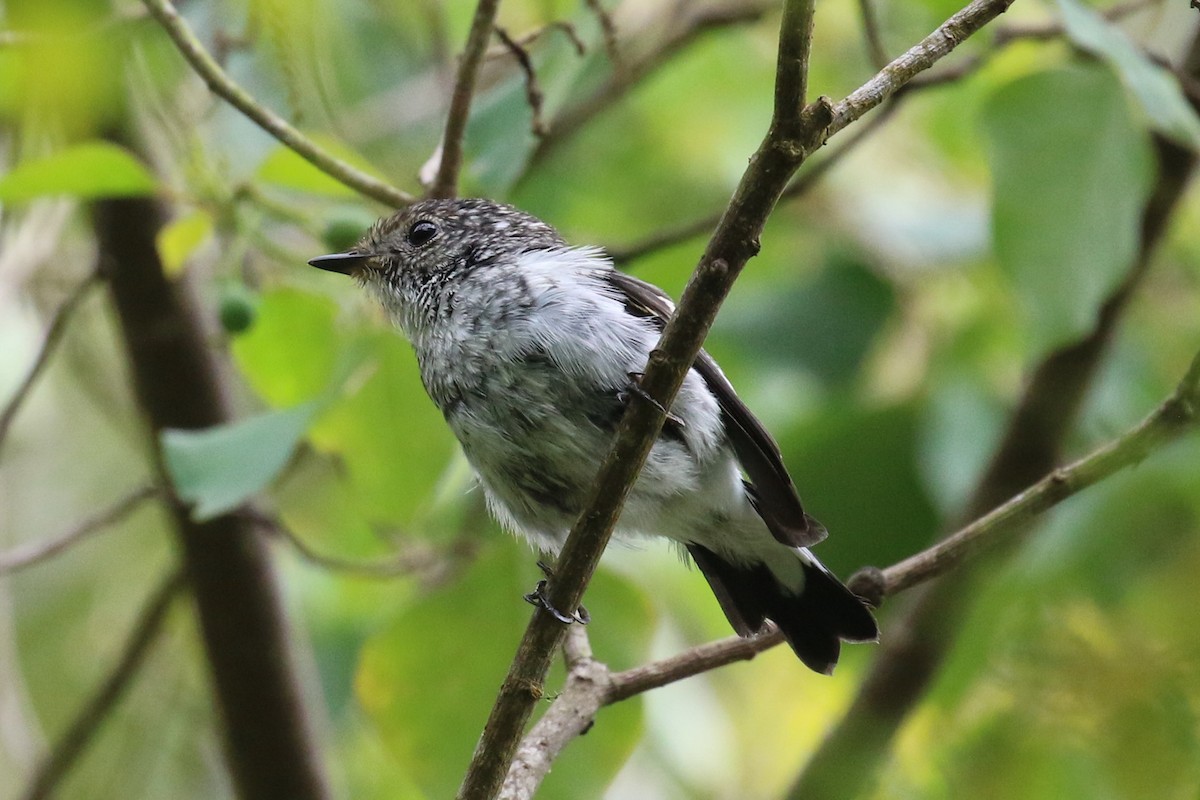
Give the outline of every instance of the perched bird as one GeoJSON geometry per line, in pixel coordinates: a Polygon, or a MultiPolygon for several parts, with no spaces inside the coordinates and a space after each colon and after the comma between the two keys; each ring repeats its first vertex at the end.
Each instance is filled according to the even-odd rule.
{"type": "MultiPolygon", "coordinates": [[[[552,226],[513,207],[481,199],[421,200],[376,223],[352,251],[312,259],[312,266],[353,276],[377,297],[415,349],[424,386],[457,437],[486,494],[489,507],[502,524],[543,550],[557,553],[581,510],[631,394],[674,304],[660,289],[616,270],[600,248],[569,246],[552,226]]],[[[712,357],[701,351],[673,404],[666,423],[629,495],[615,532],[618,537],[662,535],[683,545],[706,578],[733,628],[744,637],[759,631],[767,619],[777,624],[802,662],[821,674],[833,671],[842,641],[874,641],[879,634],[872,613],[807,549],[828,535],[823,526],[804,511],[774,440],[740,400],[712,357]]]]}

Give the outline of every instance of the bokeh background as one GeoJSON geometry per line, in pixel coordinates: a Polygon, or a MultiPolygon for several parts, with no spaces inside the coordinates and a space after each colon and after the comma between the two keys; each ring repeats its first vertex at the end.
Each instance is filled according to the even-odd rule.
{"type": "MultiPolygon", "coordinates": [[[[534,553],[490,523],[451,435],[423,392],[410,349],[350,281],[306,267],[307,258],[348,247],[384,209],[318,172],[208,92],[140,4],[99,0],[4,0],[0,19],[0,400],[14,391],[37,353],[51,316],[96,260],[88,202],[116,194],[155,193],[171,211],[158,248],[172,279],[192,294],[240,417],[262,423],[229,438],[234,484],[266,483],[254,501],[318,553],[361,563],[404,558],[403,574],[377,578],[307,559],[283,539],[273,546],[323,755],[340,798],[445,798],[453,795],[530,610],[519,598],[538,579],[534,553]]],[[[1085,336],[1138,257],[1142,214],[1161,175],[1154,137],[1194,146],[1200,124],[1160,59],[1181,66],[1200,19],[1182,0],[1138,3],[1110,26],[1076,2],[1023,0],[941,66],[960,77],[909,93],[809,189],[778,208],[707,343],[747,402],[777,436],[806,505],[833,533],[818,553],[841,576],[921,550],[957,522],[1035,367],[1053,351],[1085,336]]],[[[1170,446],[1038,520],[1023,546],[994,561],[956,600],[967,619],[931,691],[907,718],[866,798],[1194,798],[1200,790],[1200,594],[1200,438],[1170,446]]],[[[635,0],[609,5],[618,36],[615,64],[596,12],[576,0],[505,0],[499,23],[515,37],[566,21],[586,51],[553,26],[529,43],[552,135],[534,135],[524,76],[498,41],[487,59],[469,125],[463,193],[507,200],[553,223],[570,242],[608,246],[624,267],[678,295],[706,242],[703,234],[645,249],[646,239],[720,211],[769,121],[779,15],[774,3],[635,0]],[[715,7],[738,12],[689,34],[696,15],[715,7]]],[[[473,4],[459,0],[220,0],[181,3],[181,12],[239,83],[330,149],[410,190],[437,145],[473,4]]],[[[539,798],[778,798],[849,703],[877,647],[849,646],[834,678],[811,675],[783,648],[606,709],[557,764],[539,798]]],[[[153,502],[48,562],[0,577],[0,796],[14,798],[116,658],[139,607],[179,554],[165,513],[153,502]]],[[[154,478],[155,442],[140,415],[107,293],[88,293],[0,450],[0,550],[56,536],[154,478]]],[[[176,603],[144,667],[58,792],[72,798],[213,798],[232,797],[192,607],[176,603]]],[[[1064,439],[1064,455],[1076,457],[1134,425],[1169,393],[1200,346],[1200,202],[1184,193],[1064,439]]],[[[623,669],[729,633],[703,579],[657,541],[612,546],[587,597],[597,658],[623,669]]],[[[810,86],[838,99],[875,73],[856,2],[819,2],[810,86]]],[[[954,0],[882,1],[876,7],[884,52],[898,55],[959,7],[954,0]]],[[[870,116],[834,139],[801,175],[871,122],[870,116]]]]}

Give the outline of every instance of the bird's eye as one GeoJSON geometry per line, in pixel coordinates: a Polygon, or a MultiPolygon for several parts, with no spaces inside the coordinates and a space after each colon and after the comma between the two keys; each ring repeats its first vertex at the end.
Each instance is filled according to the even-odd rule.
{"type": "Polygon", "coordinates": [[[420,247],[428,243],[438,233],[438,228],[434,223],[424,220],[414,223],[410,228],[406,237],[407,241],[414,247],[420,247]]]}

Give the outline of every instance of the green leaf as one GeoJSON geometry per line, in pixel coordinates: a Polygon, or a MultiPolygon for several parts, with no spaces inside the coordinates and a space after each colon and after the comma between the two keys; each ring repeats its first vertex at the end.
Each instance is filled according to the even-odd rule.
{"type": "Polygon", "coordinates": [[[156,245],[165,273],[172,278],[178,277],[184,270],[188,259],[212,234],[214,226],[212,216],[204,210],[197,210],[189,214],[175,219],[160,229],[156,237],[156,245]]]}
{"type": "MultiPolygon", "coordinates": [[[[540,578],[529,547],[499,533],[462,578],[414,601],[365,645],[355,683],[357,698],[406,772],[431,798],[452,797],[532,610],[520,597],[540,578]]],[[[641,705],[636,699],[603,710],[594,730],[568,747],[538,796],[550,799],[599,797],[635,747],[642,729],[641,705]]],[[[596,658],[616,668],[631,666],[645,660],[653,621],[645,595],[629,581],[602,570],[588,590],[586,602],[597,623],[590,631],[596,658]]],[[[548,695],[562,685],[561,672],[547,681],[548,695]]]]}
{"type": "Polygon", "coordinates": [[[1119,27],[1077,0],[1057,0],[1068,36],[1078,46],[1110,63],[1147,113],[1154,128],[1183,146],[1192,149],[1200,149],[1200,118],[1183,94],[1178,80],[1167,70],[1151,61],[1142,49],[1136,46],[1119,27]]]}
{"type": "Polygon", "coordinates": [[[894,289],[859,260],[835,254],[820,273],[803,282],[756,287],[759,291],[737,295],[727,311],[721,330],[749,359],[770,363],[781,368],[802,366],[829,384],[845,383],[853,379],[875,338],[896,306],[894,289]]]}
{"type": "Polygon", "coordinates": [[[1038,353],[1076,337],[1093,326],[1096,309],[1126,275],[1138,248],[1141,215],[1149,185],[1152,161],[1146,134],[1133,123],[1122,89],[1107,69],[1075,68],[1038,73],[1006,84],[991,97],[982,116],[990,142],[993,182],[993,232],[997,259],[1013,281],[1033,349],[1038,353]]]}
{"type": "Polygon", "coordinates": [[[195,520],[204,521],[234,509],[268,485],[284,467],[318,409],[315,401],[289,409],[270,412],[229,424],[201,430],[166,429],[160,436],[165,462],[173,484],[180,497],[194,505],[192,515],[195,520]]]}
{"type": "Polygon", "coordinates": [[[0,179],[0,201],[10,202],[23,201],[47,195],[69,195],[84,199],[152,194],[157,188],[157,182],[148,170],[126,149],[110,143],[96,141],[73,146],[47,157],[20,163],[7,175],[0,179]]]}

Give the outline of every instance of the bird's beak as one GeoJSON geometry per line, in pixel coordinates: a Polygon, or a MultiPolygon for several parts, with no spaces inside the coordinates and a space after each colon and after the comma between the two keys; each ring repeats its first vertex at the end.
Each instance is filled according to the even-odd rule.
{"type": "Polygon", "coordinates": [[[347,252],[325,255],[314,258],[308,261],[309,265],[325,270],[352,276],[364,268],[369,258],[366,254],[351,251],[347,252]]]}

